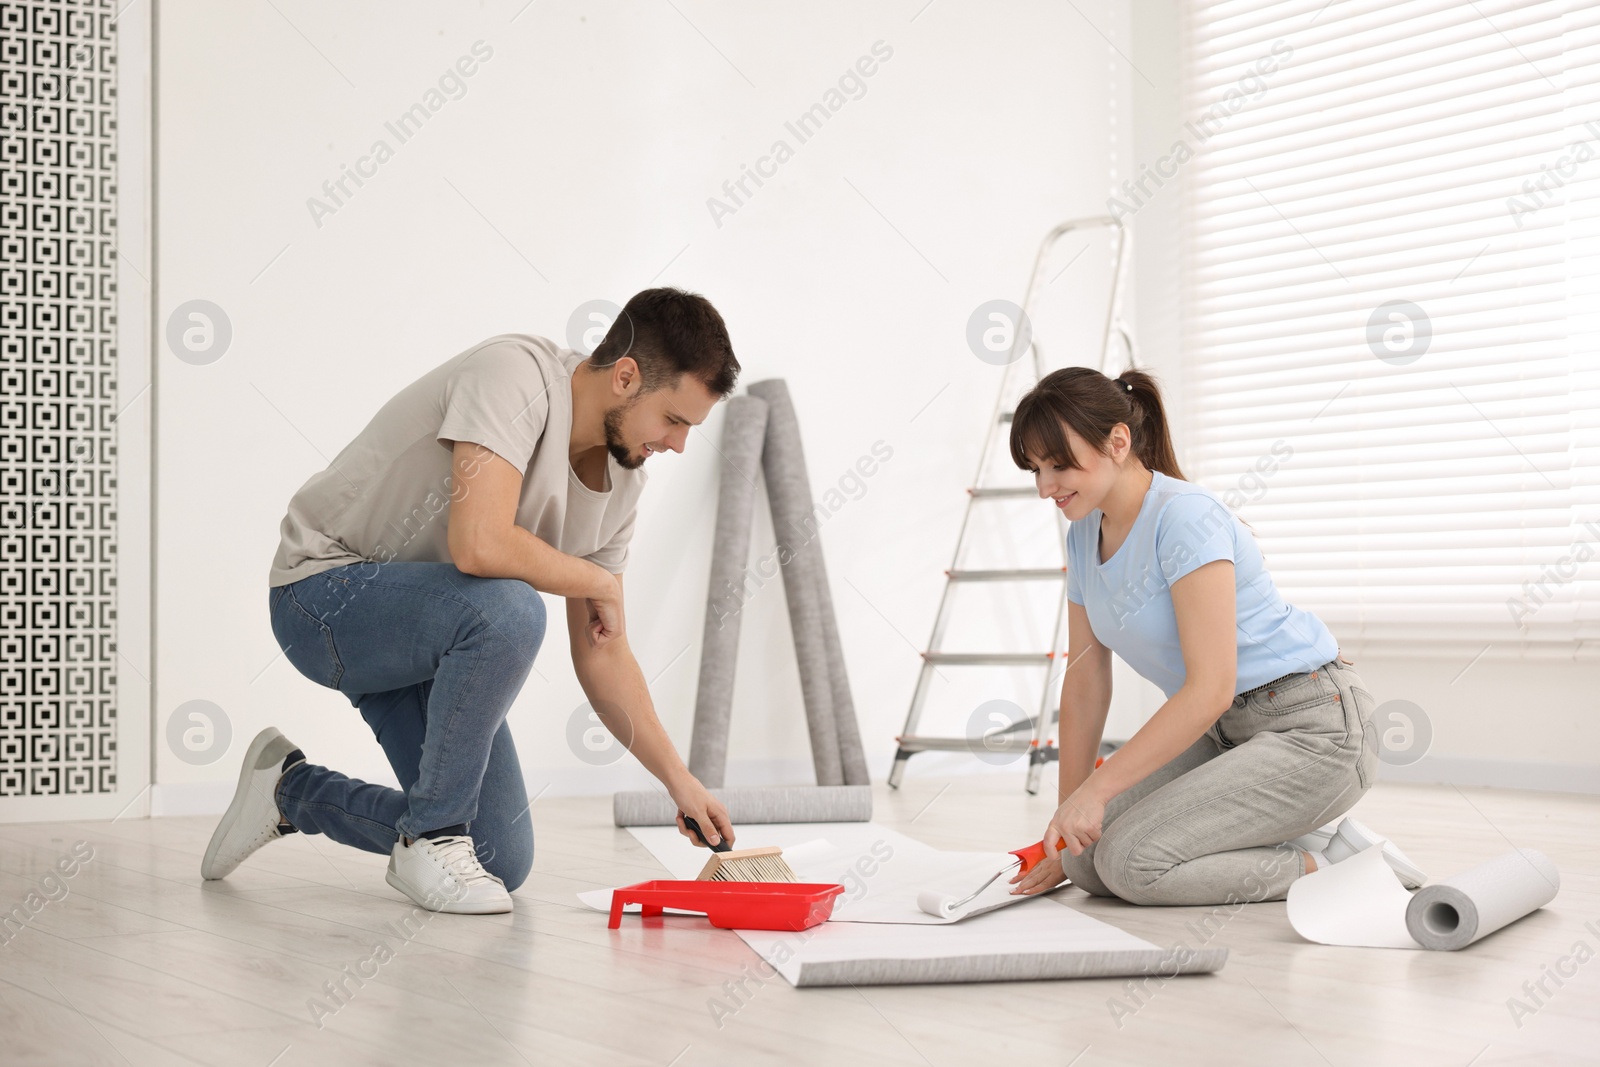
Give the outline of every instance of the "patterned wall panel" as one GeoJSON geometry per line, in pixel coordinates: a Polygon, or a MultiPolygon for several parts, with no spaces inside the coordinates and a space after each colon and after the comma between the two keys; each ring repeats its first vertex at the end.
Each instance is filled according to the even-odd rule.
{"type": "Polygon", "coordinates": [[[115,186],[116,182],[115,8],[111,2],[0,3],[0,796],[113,792],[116,772],[116,446],[115,186]]]}

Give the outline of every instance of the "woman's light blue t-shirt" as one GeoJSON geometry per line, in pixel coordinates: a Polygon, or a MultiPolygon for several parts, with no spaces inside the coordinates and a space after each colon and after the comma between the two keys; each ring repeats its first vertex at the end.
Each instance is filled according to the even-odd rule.
{"type": "Polygon", "coordinates": [[[1223,559],[1233,561],[1236,581],[1237,645],[1236,695],[1288,674],[1313,670],[1335,658],[1339,648],[1329,629],[1317,616],[1286,603],[1274,585],[1251,531],[1215,494],[1201,486],[1152,472],[1153,480],[1126,540],[1104,564],[1099,561],[1100,509],[1068,527],[1068,598],[1084,607],[1096,639],[1172,698],[1186,676],[1170,585],[1204,564],[1223,559]]]}

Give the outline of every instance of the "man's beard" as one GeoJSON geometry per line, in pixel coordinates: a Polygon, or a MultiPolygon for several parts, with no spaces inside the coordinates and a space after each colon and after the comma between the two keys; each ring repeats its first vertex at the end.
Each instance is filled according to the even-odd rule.
{"type": "Polygon", "coordinates": [[[615,406],[607,411],[604,418],[604,428],[607,448],[613,458],[625,469],[637,469],[642,466],[647,457],[642,453],[636,457],[632,454],[621,433],[622,415],[638,401],[634,399],[626,404],[615,406]]]}

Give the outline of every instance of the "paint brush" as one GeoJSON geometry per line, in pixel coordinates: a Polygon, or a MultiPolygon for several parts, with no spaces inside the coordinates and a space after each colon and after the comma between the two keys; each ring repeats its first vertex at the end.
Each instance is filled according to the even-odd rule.
{"type": "Polygon", "coordinates": [[[723,839],[713,846],[709,843],[695,819],[685,815],[684,820],[686,827],[712,850],[713,854],[695,880],[742,882],[798,882],[796,874],[781,857],[781,849],[775,845],[736,851],[723,839]]]}

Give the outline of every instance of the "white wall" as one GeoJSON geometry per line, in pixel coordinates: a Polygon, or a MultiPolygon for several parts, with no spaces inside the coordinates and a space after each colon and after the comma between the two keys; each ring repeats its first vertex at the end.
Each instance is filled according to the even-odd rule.
{"type": "MultiPolygon", "coordinates": [[[[782,375],[795,394],[818,496],[881,438],[894,456],[822,530],[851,680],[874,777],[885,774],[917,671],[999,373],[966,349],[966,318],[982,301],[1019,296],[1038,236],[1059,219],[1103,213],[1109,192],[1168,146],[1182,115],[1176,0],[986,5],[950,1],[769,6],[509,3],[472,10],[370,4],[219,6],[176,0],[159,17],[158,322],[187,299],[213,300],[232,320],[233,345],[220,361],[199,367],[161,351],[157,368],[155,810],[215,809],[228,793],[242,742],[268,722],[280,726],[318,761],[376,781],[392,780],[364,724],[342,696],[303,679],[281,657],[267,624],[265,580],[286,501],[399,388],[471,342],[507,329],[564,337],[569,314],[582,302],[667,283],[703,291],[724,311],[748,382],[782,375]],[[215,701],[233,725],[232,754],[204,766],[176,759],[163,734],[172,710],[193,698],[215,701]],[[784,130],[879,40],[894,54],[807,144],[784,130]],[[494,53],[405,145],[385,128],[480,40],[494,53]],[[719,226],[706,204],[783,137],[796,155],[719,226]],[[316,223],[306,204],[383,137],[397,150],[336,213],[316,223]]],[[[1408,698],[1427,711],[1435,733],[1429,759],[1386,777],[1593,790],[1600,740],[1592,720],[1592,667],[1428,661],[1367,652],[1360,664],[1379,699],[1408,698]]],[[[681,455],[656,458],[628,578],[631,637],[671,735],[688,747],[718,473],[719,412],[681,455]]],[[[808,780],[811,768],[781,586],[773,582],[746,609],[729,780],[808,780]]],[[[583,698],[567,661],[557,602],[551,636],[511,718],[532,791],[599,792],[644,782],[632,758],[597,770],[569,753],[565,724],[583,698]]],[[[1138,211],[1130,309],[1145,360],[1167,383],[1182,444],[1184,386],[1178,347],[1180,181],[1138,211]]],[[[1120,664],[1108,735],[1125,736],[1158,706],[1159,694],[1120,664]]],[[[1093,305],[1099,266],[1088,256],[1057,292],[1093,305]]],[[[962,755],[917,757],[911,774],[995,770],[962,755]]],[[[945,703],[956,731],[976,701],[970,688],[945,703]]],[[[990,614],[993,630],[1010,633],[1014,620],[990,614]]],[[[754,551],[772,543],[762,516],[754,551]]],[[[1028,706],[1021,687],[993,690],[1028,706]]]]}
{"type": "MultiPolygon", "coordinates": [[[[158,369],[156,772],[163,811],[213,807],[229,792],[243,743],[264,724],[277,724],[316,760],[373,780],[391,780],[368,730],[343,696],[305,680],[281,656],[268,626],[266,577],[287,499],[399,388],[477,339],[508,329],[563,337],[571,310],[597,296],[619,301],[652,283],[686,286],[708,295],[725,315],[748,381],[786,377],[803,422],[812,482],[819,495],[881,438],[894,456],[822,529],[851,681],[875,778],[888,771],[1000,371],[974,358],[963,339],[969,312],[989,298],[1018,298],[1037,239],[1060,218],[1101,212],[1130,77],[1101,33],[1127,44],[1126,4],[835,3],[798,5],[505,3],[475,9],[383,4],[216,5],[174,0],[159,18],[159,319],[190,298],[212,300],[228,314],[235,336],[222,359],[199,367],[163,351],[158,369]],[[705,202],[787,133],[783,123],[808,109],[878,40],[894,50],[866,87],[720,226],[705,202]],[[453,99],[319,227],[306,203],[389,132],[384,129],[480,40],[494,50],[453,99]],[[199,767],[174,757],[162,735],[173,709],[194,698],[216,702],[233,726],[232,755],[199,767]]],[[[717,484],[719,412],[681,455],[655,458],[628,575],[631,638],[673,739],[688,748],[717,484]]],[[[775,582],[746,608],[730,778],[809,779],[810,763],[782,593],[775,582]]],[[[583,699],[567,659],[558,600],[546,648],[510,716],[532,790],[601,791],[641,778],[632,758],[596,771],[567,750],[566,719],[583,699]]],[[[964,756],[913,760],[913,772],[974,767],[964,756]]]]}

